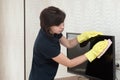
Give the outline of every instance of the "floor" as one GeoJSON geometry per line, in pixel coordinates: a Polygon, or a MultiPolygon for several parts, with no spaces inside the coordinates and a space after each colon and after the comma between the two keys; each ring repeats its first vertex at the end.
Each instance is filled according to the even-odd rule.
{"type": "Polygon", "coordinates": [[[54,80],[90,80],[88,78],[77,76],[70,76],[70,77],[58,78],[54,80]]]}

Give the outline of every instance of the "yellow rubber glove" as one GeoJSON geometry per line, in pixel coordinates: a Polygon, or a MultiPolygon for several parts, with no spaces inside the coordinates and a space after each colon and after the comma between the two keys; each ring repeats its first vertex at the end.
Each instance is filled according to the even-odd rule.
{"type": "Polygon", "coordinates": [[[90,62],[92,62],[95,58],[96,60],[96,56],[97,57],[101,54],[103,54],[101,53],[105,51],[104,50],[108,47],[109,43],[108,40],[105,39],[105,40],[97,42],[90,51],[88,51],[85,55],[90,62]]]}
{"type": "Polygon", "coordinates": [[[81,43],[93,37],[100,35],[104,34],[103,33],[94,31],[86,31],[88,32],[83,32],[83,33],[77,36],[77,39],[79,43],[81,43]]]}

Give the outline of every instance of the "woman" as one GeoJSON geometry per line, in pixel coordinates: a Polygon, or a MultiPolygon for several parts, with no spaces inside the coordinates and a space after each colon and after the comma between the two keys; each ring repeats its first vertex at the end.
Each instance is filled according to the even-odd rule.
{"type": "Polygon", "coordinates": [[[89,39],[98,35],[102,35],[102,33],[100,32],[90,31],[92,32],[85,32],[80,35],[79,35],[75,38],[70,40],[66,39],[62,34],[62,33],[64,29],[64,22],[65,16],[66,16],[64,12],[58,8],[51,6],[47,8],[46,8],[41,12],[40,17],[40,24],[41,28],[36,39],[34,46],[33,57],[32,66],[29,78],[29,80],[54,80],[54,78],[56,74],[58,68],[58,64],[61,64],[68,67],[73,67],[78,65],[88,60],[91,62],[97,57],[98,57],[103,50],[107,47],[108,43],[108,41],[106,40],[98,42],[92,49],[84,54],[72,59],[67,58],[61,51],[60,44],[61,44],[67,48],[71,48],[77,45],[78,44],[83,42],[89,39]],[[97,49],[98,47],[99,49],[99,50],[97,49]]]}

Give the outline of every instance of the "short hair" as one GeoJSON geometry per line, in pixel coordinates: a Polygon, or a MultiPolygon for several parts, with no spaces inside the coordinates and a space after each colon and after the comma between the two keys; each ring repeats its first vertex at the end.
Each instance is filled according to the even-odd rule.
{"type": "Polygon", "coordinates": [[[43,30],[47,33],[50,34],[49,31],[50,27],[53,26],[57,26],[61,24],[63,21],[64,23],[64,20],[66,16],[66,15],[63,11],[56,7],[52,6],[46,8],[41,12],[40,17],[40,25],[43,30]]]}

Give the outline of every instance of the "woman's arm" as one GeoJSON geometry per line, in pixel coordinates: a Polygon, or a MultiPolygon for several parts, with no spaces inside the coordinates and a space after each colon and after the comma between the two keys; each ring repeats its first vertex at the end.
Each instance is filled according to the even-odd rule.
{"type": "MultiPolygon", "coordinates": [[[[68,67],[73,67],[78,65],[81,64],[87,60],[87,59],[85,55],[81,55],[75,58],[71,59],[67,58],[63,53],[60,53],[59,55],[53,58],[52,59],[58,63],[68,67]]],[[[77,38],[75,38],[70,40],[66,39],[63,35],[60,39],[60,43],[64,46],[68,48],[71,48],[77,45],[78,43],[77,38]]],[[[73,54],[74,54],[74,53],[73,52],[73,54]]]]}
{"type": "Polygon", "coordinates": [[[53,58],[52,59],[57,62],[64,65],[69,67],[73,67],[83,63],[84,62],[88,60],[91,62],[101,55],[102,53],[103,55],[108,48],[108,46],[109,48],[112,42],[108,39],[109,40],[105,40],[107,39],[100,41],[95,44],[92,48],[92,49],[87,52],[84,54],[79,56],[72,59],[67,58],[63,53],[61,53],[57,56],[53,58]]]}
{"type": "Polygon", "coordinates": [[[85,55],[84,54],[75,58],[71,59],[67,58],[63,53],[60,53],[59,55],[53,58],[52,59],[58,63],[68,67],[73,67],[83,63],[83,62],[87,61],[87,59],[85,55]]]}
{"type": "Polygon", "coordinates": [[[60,39],[60,43],[67,48],[71,48],[77,45],[78,43],[77,38],[76,38],[70,40],[66,39],[63,35],[60,39]]]}

